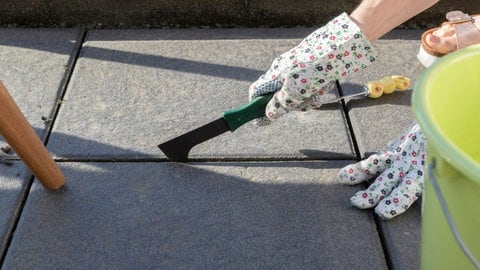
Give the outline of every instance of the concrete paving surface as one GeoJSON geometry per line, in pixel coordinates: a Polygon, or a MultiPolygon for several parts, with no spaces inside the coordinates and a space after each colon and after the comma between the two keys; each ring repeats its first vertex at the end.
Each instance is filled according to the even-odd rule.
{"type": "MultiPolygon", "coordinates": [[[[336,183],[336,174],[340,168],[383,148],[404,130],[413,119],[410,103],[411,91],[399,92],[377,99],[355,98],[340,102],[328,102],[318,110],[287,115],[266,128],[249,123],[235,131],[223,134],[192,149],[190,163],[171,163],[156,146],[160,143],[221,117],[223,111],[246,103],[248,86],[267,70],[275,57],[294,46],[314,28],[105,30],[0,28],[0,77],[67,177],[67,185],[59,190],[46,190],[34,179],[21,160],[13,156],[11,165],[0,165],[0,251],[1,269],[418,269],[420,262],[420,242],[421,202],[415,203],[412,209],[390,221],[379,220],[371,210],[358,210],[350,205],[349,197],[367,185],[347,186],[336,183]]],[[[424,69],[416,59],[421,31],[396,30],[374,44],[381,56],[378,63],[340,83],[331,96],[360,92],[365,82],[387,75],[400,74],[410,77],[413,85],[424,69]]]]}

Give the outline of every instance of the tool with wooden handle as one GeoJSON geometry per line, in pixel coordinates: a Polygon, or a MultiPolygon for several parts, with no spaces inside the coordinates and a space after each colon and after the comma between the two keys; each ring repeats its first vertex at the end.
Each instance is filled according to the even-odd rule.
{"type": "Polygon", "coordinates": [[[13,149],[43,186],[49,189],[56,189],[62,187],[65,183],[65,177],[27,120],[1,81],[0,82],[0,133],[6,141],[13,149]]]}

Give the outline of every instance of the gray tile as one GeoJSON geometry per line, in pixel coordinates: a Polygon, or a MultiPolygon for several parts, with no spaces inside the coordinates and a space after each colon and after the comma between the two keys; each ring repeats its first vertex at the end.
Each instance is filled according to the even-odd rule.
{"type": "MultiPolygon", "coordinates": [[[[46,136],[46,126],[41,117],[51,118],[54,112],[60,87],[66,71],[66,66],[73,50],[75,41],[78,35],[78,30],[30,29],[5,29],[0,29],[0,72],[2,81],[39,136],[43,138],[46,136]]],[[[20,212],[25,193],[30,181],[31,174],[20,161],[15,161],[11,167],[0,164],[0,248],[2,253],[8,242],[9,234],[15,223],[15,218],[20,212]]],[[[0,135],[0,147],[6,144],[0,135]]]]}
{"type": "Polygon", "coordinates": [[[421,229],[421,200],[419,200],[405,213],[389,221],[381,221],[380,226],[385,242],[385,251],[388,255],[393,269],[420,269],[420,251],[421,229]]]}
{"type": "Polygon", "coordinates": [[[30,29],[0,28],[0,78],[8,90],[39,136],[45,137],[45,123],[42,117],[49,119],[53,116],[61,84],[66,72],[68,61],[74,49],[76,40],[79,34],[79,30],[71,29],[30,29]]]}
{"type": "MultiPolygon", "coordinates": [[[[411,89],[405,92],[396,92],[392,94],[383,96],[378,99],[358,98],[352,99],[347,102],[348,113],[352,123],[352,127],[363,159],[373,153],[385,148],[390,140],[398,138],[414,119],[411,107],[411,95],[416,81],[425,69],[416,58],[420,43],[418,39],[395,39],[398,35],[412,37],[419,36],[422,32],[414,31],[402,31],[388,35],[388,39],[383,39],[376,42],[376,47],[380,55],[378,63],[371,66],[364,72],[358,74],[347,81],[340,83],[346,95],[361,91],[366,81],[379,79],[384,76],[399,74],[407,76],[411,79],[411,89]]],[[[421,212],[420,202],[416,202],[407,212],[389,221],[380,221],[381,232],[385,242],[385,248],[394,269],[419,269],[420,228],[421,212]]]]}
{"type": "MultiPolygon", "coordinates": [[[[198,40],[187,39],[184,30],[133,31],[90,31],[75,70],[48,147],[59,157],[97,158],[120,157],[126,158],[145,157],[164,157],[156,145],[221,117],[223,111],[242,105],[246,102],[248,86],[268,69],[275,57],[295,46],[305,34],[305,30],[285,29],[281,39],[275,39],[279,29],[256,31],[247,35],[244,30],[238,29],[239,38],[234,39],[235,34],[221,34],[225,39],[218,39],[216,30],[197,30],[198,40]],[[291,38],[295,33],[299,39],[291,38]]],[[[260,128],[250,123],[232,133],[226,133],[194,148],[190,157],[213,158],[352,158],[353,152],[342,112],[337,104],[318,111],[289,115],[268,127],[260,128]]]]}
{"type": "Polygon", "coordinates": [[[356,191],[357,187],[337,185],[333,182],[339,167],[346,165],[345,161],[326,161],[322,162],[256,162],[180,164],[176,163],[62,163],[62,167],[69,180],[65,189],[54,192],[45,190],[36,181],[33,186],[3,266],[7,269],[94,269],[267,269],[385,269],[386,265],[371,212],[357,210],[350,206],[347,198],[356,191]]]}
{"type": "Polygon", "coordinates": [[[6,165],[0,164],[0,254],[3,254],[8,244],[11,231],[15,225],[16,217],[21,210],[22,202],[26,196],[27,190],[30,184],[31,174],[21,162],[17,161],[12,161],[12,164],[8,166],[6,165]]]}
{"type": "MultiPolygon", "coordinates": [[[[419,40],[384,39],[376,42],[375,46],[380,56],[377,63],[371,65],[368,69],[363,72],[356,74],[347,81],[342,82],[341,85],[345,95],[356,93],[362,91],[364,85],[367,81],[379,79],[384,76],[388,76],[398,74],[406,76],[411,79],[411,86],[409,90],[402,92],[395,92],[389,95],[384,95],[377,99],[371,99],[363,97],[351,99],[347,103],[348,113],[352,123],[352,127],[358,143],[358,146],[363,158],[374,152],[384,149],[392,139],[399,137],[414,119],[413,113],[411,109],[411,95],[416,81],[425,69],[416,58],[420,44],[419,40]]],[[[417,30],[412,32],[419,33],[417,30]]]]}

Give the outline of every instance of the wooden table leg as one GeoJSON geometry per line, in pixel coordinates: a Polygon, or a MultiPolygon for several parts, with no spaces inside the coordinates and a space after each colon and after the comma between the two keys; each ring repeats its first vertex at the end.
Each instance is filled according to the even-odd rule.
{"type": "Polygon", "coordinates": [[[0,133],[9,145],[14,149],[16,153],[45,188],[52,189],[56,189],[62,187],[65,183],[65,177],[27,120],[1,81],[0,82],[0,133]]]}

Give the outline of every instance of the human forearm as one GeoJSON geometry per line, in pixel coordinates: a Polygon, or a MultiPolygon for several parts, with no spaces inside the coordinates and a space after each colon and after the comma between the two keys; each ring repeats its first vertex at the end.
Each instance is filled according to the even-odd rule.
{"type": "Polygon", "coordinates": [[[350,15],[351,20],[355,22],[370,41],[374,41],[402,23],[438,2],[440,0],[364,0],[350,15]]]}

